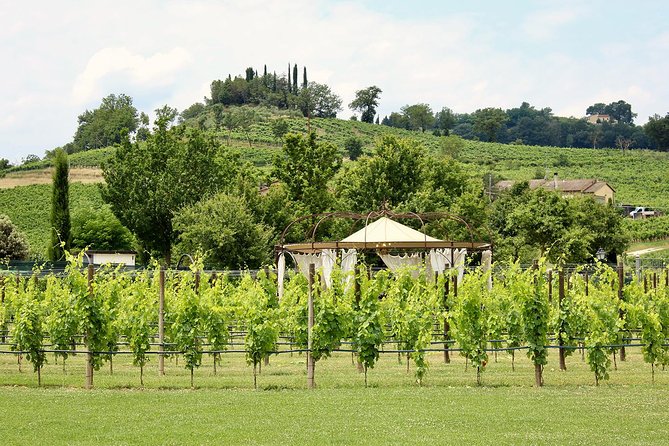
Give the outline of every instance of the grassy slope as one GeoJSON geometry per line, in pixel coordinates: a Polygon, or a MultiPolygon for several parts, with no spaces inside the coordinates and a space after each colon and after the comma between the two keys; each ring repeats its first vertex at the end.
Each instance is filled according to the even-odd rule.
{"type": "Polygon", "coordinates": [[[317,390],[305,390],[304,356],[274,356],[258,380],[264,391],[252,391],[251,371],[241,355],[225,355],[217,377],[212,375],[211,358],[204,357],[205,364],[196,373],[197,391],[188,390],[188,371],[167,360],[167,376],[158,378],[154,359],[145,370],[147,388],[138,390],[138,369],[129,365],[129,358],[117,358],[113,377],[105,367],[95,375],[97,390],[83,391],[84,365],[81,354],[68,362],[67,375],[51,360],[43,375],[47,388],[37,389],[33,372],[17,373],[14,355],[0,355],[0,406],[13,408],[4,414],[0,429],[3,444],[263,444],[581,444],[657,444],[669,435],[669,372],[657,372],[655,385],[649,384],[649,367],[643,363],[638,349],[632,349],[629,362],[619,364],[619,371],[611,371],[611,380],[599,387],[592,386],[592,374],[577,354],[568,358],[568,372],[558,372],[554,353],[546,369],[546,388],[532,388],[533,368],[524,355],[518,355],[516,372],[511,372],[508,355],[500,355],[498,364],[491,361],[484,375],[485,387],[475,388],[475,371],[464,371],[464,359],[455,356],[453,364],[444,365],[434,353],[424,388],[417,387],[393,354],[383,355],[380,363],[369,372],[370,388],[365,388],[347,353],[317,363],[316,374],[317,390]]]}
{"type": "MultiPolygon", "coordinates": [[[[468,167],[473,176],[480,177],[487,172],[493,172],[504,178],[523,180],[532,178],[538,171],[547,173],[558,172],[561,178],[596,178],[608,181],[616,191],[616,202],[651,206],[669,211],[669,153],[635,150],[624,154],[617,150],[607,149],[580,149],[511,145],[464,140],[464,144],[457,157],[468,167]],[[559,160],[560,155],[566,155],[567,165],[559,160]]],[[[49,188],[45,186],[32,186],[0,191],[0,213],[7,213],[28,236],[35,253],[45,253],[47,239],[44,231],[48,229],[49,201],[49,188]]],[[[342,148],[347,137],[356,136],[362,139],[368,152],[373,149],[374,141],[383,135],[390,134],[417,139],[433,153],[440,153],[444,139],[425,133],[414,132],[358,122],[333,119],[312,119],[310,125],[322,138],[342,148]]],[[[241,152],[243,159],[267,169],[279,147],[271,132],[270,120],[253,125],[249,135],[251,148],[246,135],[238,131],[232,132],[230,145],[241,152]]],[[[81,206],[101,206],[101,201],[95,186],[74,185],[72,194],[73,210],[81,206]]],[[[97,166],[113,152],[112,147],[72,155],[69,160],[73,166],[97,166]]],[[[300,118],[287,118],[291,132],[303,132],[307,130],[307,120],[300,118]]],[[[218,136],[223,144],[228,144],[228,133],[224,131],[218,136]]],[[[40,168],[48,167],[48,162],[41,162],[27,167],[40,168]]]]}
{"type": "MultiPolygon", "coordinates": [[[[42,257],[46,256],[47,247],[49,242],[49,224],[51,204],[51,185],[33,185],[0,190],[0,214],[6,214],[26,235],[33,254],[42,257]]],[[[71,215],[83,209],[101,207],[103,203],[99,193],[98,185],[90,184],[71,183],[70,188],[70,209],[71,215]]]]}

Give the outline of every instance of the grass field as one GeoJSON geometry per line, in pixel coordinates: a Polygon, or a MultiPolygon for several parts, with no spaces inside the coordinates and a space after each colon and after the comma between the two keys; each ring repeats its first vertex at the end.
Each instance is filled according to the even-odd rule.
{"type": "Polygon", "coordinates": [[[0,355],[0,407],[6,407],[0,425],[2,444],[394,444],[662,444],[669,434],[669,372],[657,371],[655,385],[650,384],[650,367],[643,363],[639,350],[630,350],[629,359],[612,372],[610,380],[594,388],[592,375],[578,353],[568,358],[568,372],[559,372],[554,354],[545,370],[545,388],[533,388],[533,368],[524,355],[516,357],[516,372],[511,371],[509,355],[500,354],[496,364],[492,356],[481,387],[475,387],[475,374],[458,355],[446,366],[438,353],[431,355],[431,367],[423,388],[414,383],[412,371],[407,374],[405,363],[399,364],[395,354],[382,355],[380,363],[369,372],[369,389],[352,364],[350,354],[341,353],[316,365],[317,390],[307,391],[304,356],[275,355],[259,377],[259,391],[253,391],[252,373],[240,353],[226,355],[216,377],[209,357],[195,375],[196,390],[189,390],[189,373],[171,360],[166,361],[166,376],[158,377],[155,357],[145,372],[145,388],[139,388],[139,372],[125,356],[115,359],[113,376],[106,365],[95,376],[96,390],[83,391],[84,373],[83,354],[67,361],[66,374],[52,358],[43,373],[44,388],[37,388],[33,371],[18,372],[14,355],[0,355]]]}

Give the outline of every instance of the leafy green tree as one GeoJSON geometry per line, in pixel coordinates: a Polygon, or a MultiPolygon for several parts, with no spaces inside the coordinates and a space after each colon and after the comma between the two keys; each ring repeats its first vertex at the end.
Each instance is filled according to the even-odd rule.
{"type": "Polygon", "coordinates": [[[669,150],[669,113],[668,112],[664,118],[657,114],[651,117],[650,116],[648,123],[644,126],[644,130],[656,143],[661,150],[669,150]]]}
{"type": "Polygon", "coordinates": [[[307,70],[305,65],[303,68],[303,77],[302,88],[307,88],[307,87],[309,84],[307,78],[307,70]]]}
{"type": "Polygon", "coordinates": [[[363,141],[359,138],[355,136],[350,136],[345,140],[344,145],[345,149],[349,156],[349,159],[353,161],[357,160],[363,153],[363,141]]]}
{"type": "Polygon", "coordinates": [[[373,123],[380,95],[382,91],[378,86],[372,86],[365,89],[356,91],[355,98],[349,105],[350,110],[361,112],[361,117],[360,119],[362,122],[373,123]]]}
{"type": "Polygon", "coordinates": [[[79,124],[73,140],[72,151],[80,151],[109,146],[120,143],[124,133],[134,133],[138,127],[137,109],[133,106],[132,98],[124,94],[111,94],[102,99],[100,107],[91,111],[87,110],[78,117],[79,124]]]}
{"type": "Polygon", "coordinates": [[[292,89],[293,94],[298,94],[298,71],[297,64],[293,64],[293,75],[292,80],[293,84],[292,89]]]}
{"type": "Polygon", "coordinates": [[[6,215],[0,215],[0,259],[12,259],[23,260],[27,258],[29,253],[29,246],[25,236],[11,221],[6,215]]]}
{"type": "Polygon", "coordinates": [[[71,243],[71,226],[69,206],[69,165],[67,155],[65,151],[61,149],[56,151],[54,161],[54,166],[52,190],[51,213],[50,224],[51,222],[51,241],[48,251],[48,256],[50,260],[55,261],[62,259],[64,250],[69,250],[71,243]]]}
{"type": "Polygon", "coordinates": [[[454,126],[456,120],[454,114],[451,109],[447,107],[443,107],[440,111],[435,114],[435,127],[439,129],[443,136],[449,136],[451,128],[454,126]]]}
{"type": "Polygon", "coordinates": [[[132,234],[127,228],[122,225],[118,219],[108,207],[97,209],[89,208],[84,210],[80,210],[72,217],[72,247],[82,249],[88,247],[95,250],[129,250],[133,248],[134,240],[132,234]]]}
{"type": "Polygon", "coordinates": [[[273,175],[286,184],[292,199],[304,203],[311,213],[323,212],[329,205],[331,201],[331,196],[327,185],[341,166],[342,160],[337,148],[331,143],[319,142],[315,133],[312,132],[305,136],[294,134],[286,134],[282,152],[275,157],[274,162],[273,175]]]}
{"type": "Polygon", "coordinates": [[[421,104],[407,105],[401,109],[409,125],[409,129],[414,130],[419,130],[423,132],[433,126],[435,122],[435,118],[433,112],[428,104],[420,103],[421,104]]]}
{"type": "Polygon", "coordinates": [[[174,218],[174,229],[179,232],[179,242],[184,252],[191,252],[202,251],[205,255],[204,259],[207,264],[226,269],[259,268],[263,263],[269,261],[269,244],[271,233],[264,225],[255,222],[254,217],[246,204],[246,200],[242,197],[221,193],[182,209],[174,218]]]}
{"type": "Polygon", "coordinates": [[[203,197],[225,189],[232,184],[232,179],[237,177],[239,168],[239,158],[219,147],[215,140],[197,129],[180,126],[169,128],[175,114],[173,110],[163,109],[158,114],[154,131],[144,144],[131,144],[127,139],[102,168],[105,182],[101,187],[102,196],[122,224],[134,234],[144,249],[156,252],[169,264],[171,259],[171,246],[178,236],[172,225],[173,216],[184,206],[196,203],[203,197]]]}
{"type": "Polygon", "coordinates": [[[485,134],[488,140],[493,142],[497,140],[498,133],[502,127],[507,122],[508,118],[504,111],[498,108],[485,108],[478,110],[472,114],[474,131],[485,134]]]}
{"type": "Polygon", "coordinates": [[[342,101],[340,97],[333,93],[327,85],[314,82],[310,82],[308,85],[303,87],[300,91],[298,99],[298,106],[305,117],[334,118],[341,109],[342,101]]]}
{"type": "Polygon", "coordinates": [[[0,170],[3,170],[9,168],[10,166],[9,160],[8,160],[4,158],[0,158],[0,170]]]}

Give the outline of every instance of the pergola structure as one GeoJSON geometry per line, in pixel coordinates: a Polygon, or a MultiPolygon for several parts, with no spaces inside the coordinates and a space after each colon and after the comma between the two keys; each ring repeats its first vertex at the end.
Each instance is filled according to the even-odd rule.
{"type": "Polygon", "coordinates": [[[308,215],[295,220],[288,225],[282,233],[280,243],[275,246],[275,256],[278,263],[283,254],[316,254],[321,253],[325,250],[336,250],[375,251],[381,253],[402,251],[407,252],[427,252],[431,250],[450,250],[451,256],[450,264],[453,265],[453,253],[457,250],[464,250],[476,252],[492,251],[493,243],[479,240],[478,235],[464,219],[446,212],[421,213],[395,213],[386,209],[365,214],[346,212],[334,212],[308,215]],[[466,228],[469,240],[462,241],[442,240],[431,237],[424,233],[397,222],[398,219],[414,219],[419,221],[423,230],[426,222],[441,219],[448,219],[457,222],[466,228]],[[317,230],[324,221],[336,218],[353,220],[353,230],[359,222],[364,222],[365,226],[344,239],[337,241],[316,241],[317,230]],[[295,225],[309,220],[314,222],[307,235],[308,241],[297,243],[285,243],[286,236],[295,225]]]}

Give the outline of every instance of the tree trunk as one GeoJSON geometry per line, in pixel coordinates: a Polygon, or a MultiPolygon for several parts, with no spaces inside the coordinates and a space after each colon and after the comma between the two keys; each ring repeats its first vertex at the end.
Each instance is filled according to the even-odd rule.
{"type": "Polygon", "coordinates": [[[541,364],[535,364],[535,385],[538,387],[542,387],[543,385],[542,372],[542,368],[541,364]]]}
{"type": "Polygon", "coordinates": [[[190,370],[190,375],[191,389],[194,389],[194,368],[193,366],[190,370]]]}

